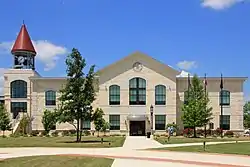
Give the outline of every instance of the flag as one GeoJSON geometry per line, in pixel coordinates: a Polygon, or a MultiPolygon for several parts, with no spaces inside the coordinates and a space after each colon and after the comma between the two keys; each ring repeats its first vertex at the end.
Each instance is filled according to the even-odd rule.
{"type": "Polygon", "coordinates": [[[223,89],[223,78],[221,73],[221,78],[220,89],[223,89]]]}
{"type": "Polygon", "coordinates": [[[206,74],[205,72],[204,82],[205,88],[207,85],[207,81],[206,74]]]}
{"type": "Polygon", "coordinates": [[[188,90],[190,88],[191,84],[190,78],[190,74],[188,74],[188,90]]]}

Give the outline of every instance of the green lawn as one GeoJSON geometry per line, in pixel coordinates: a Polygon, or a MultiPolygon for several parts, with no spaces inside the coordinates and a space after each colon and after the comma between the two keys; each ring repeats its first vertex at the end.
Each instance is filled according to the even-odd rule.
{"type": "Polygon", "coordinates": [[[171,137],[169,142],[168,143],[167,137],[162,136],[160,137],[155,137],[155,140],[161,143],[162,144],[172,144],[189,143],[194,143],[206,141],[209,142],[228,141],[237,141],[235,140],[239,141],[248,140],[250,141],[250,138],[248,137],[232,138],[234,137],[230,138],[225,137],[223,138],[205,138],[207,139],[203,138],[194,138],[178,137],[171,137]]]}
{"type": "Polygon", "coordinates": [[[13,137],[1,138],[0,136],[0,147],[93,147],[91,148],[98,147],[102,148],[105,147],[121,147],[125,141],[125,137],[120,136],[108,137],[104,137],[104,141],[102,145],[101,142],[101,137],[97,137],[87,136],[82,137],[82,141],[81,143],[77,143],[75,142],[76,138],[75,136],[66,136],[64,137],[19,137],[15,138],[13,137]]]}
{"type": "Polygon", "coordinates": [[[237,154],[246,155],[250,155],[250,143],[229,143],[231,144],[226,143],[228,144],[224,144],[208,145],[206,147],[206,151],[203,150],[203,146],[192,146],[180,147],[162,148],[157,148],[157,150],[167,150],[174,151],[191,152],[202,152],[213,153],[230,154],[237,154]]]}
{"type": "Polygon", "coordinates": [[[83,167],[81,166],[88,167],[111,167],[113,161],[112,159],[100,158],[81,157],[67,156],[33,156],[31,157],[13,158],[1,161],[0,162],[0,166],[3,167],[83,167]]]}

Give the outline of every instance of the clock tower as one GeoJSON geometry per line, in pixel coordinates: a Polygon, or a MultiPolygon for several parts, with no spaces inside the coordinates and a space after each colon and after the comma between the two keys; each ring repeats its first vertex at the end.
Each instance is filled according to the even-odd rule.
{"type": "Polygon", "coordinates": [[[14,57],[14,64],[13,68],[16,69],[30,69],[35,70],[35,60],[36,52],[31,40],[25,24],[23,24],[15,42],[11,51],[11,52],[14,57]]]}

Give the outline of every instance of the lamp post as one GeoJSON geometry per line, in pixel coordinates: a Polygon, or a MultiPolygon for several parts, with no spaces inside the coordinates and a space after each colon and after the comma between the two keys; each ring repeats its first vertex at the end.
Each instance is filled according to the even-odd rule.
{"type": "Polygon", "coordinates": [[[153,105],[150,106],[150,110],[151,122],[151,137],[153,137],[153,105]]]}

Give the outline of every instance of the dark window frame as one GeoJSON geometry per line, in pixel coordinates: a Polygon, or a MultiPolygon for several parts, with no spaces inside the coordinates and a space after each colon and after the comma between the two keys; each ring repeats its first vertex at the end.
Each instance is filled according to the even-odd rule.
{"type": "Polygon", "coordinates": [[[220,121],[222,119],[221,123],[222,121],[222,127],[220,127],[224,130],[230,130],[230,118],[231,120],[230,115],[220,115],[220,121]]]}
{"type": "Polygon", "coordinates": [[[229,106],[230,104],[230,99],[231,101],[230,96],[230,91],[226,90],[221,90],[220,92],[220,96],[219,97],[220,101],[219,104],[222,105],[229,106]]]}
{"type": "Polygon", "coordinates": [[[119,85],[111,85],[109,88],[109,105],[120,105],[120,87],[119,85]],[[117,100],[118,99],[119,99],[119,101],[117,100]],[[116,100],[114,100],[115,98],[116,100]]]}
{"type": "Polygon", "coordinates": [[[45,105],[48,106],[55,106],[56,104],[56,91],[52,90],[47,90],[45,93],[45,105]]]}
{"type": "Polygon", "coordinates": [[[166,115],[155,115],[155,130],[166,130],[166,115]]]}
{"type": "Polygon", "coordinates": [[[27,98],[27,82],[23,80],[14,80],[16,81],[12,81],[10,84],[10,88],[11,98],[27,98]]]}
{"type": "Polygon", "coordinates": [[[109,118],[110,130],[120,130],[120,115],[109,115],[109,118]],[[119,122],[119,126],[118,124],[119,122]]]}
{"type": "Polygon", "coordinates": [[[166,86],[164,85],[156,85],[155,88],[155,105],[166,105],[166,86]],[[162,101],[159,100],[159,102],[157,99],[163,99],[162,101]]]}
{"type": "Polygon", "coordinates": [[[11,112],[13,115],[13,119],[17,119],[16,118],[18,114],[24,112],[22,113],[27,113],[27,102],[11,102],[11,112]]]}
{"type": "Polygon", "coordinates": [[[82,129],[85,130],[91,130],[91,121],[89,120],[84,120],[82,124],[82,129]]]}
{"type": "Polygon", "coordinates": [[[146,105],[146,84],[146,80],[142,78],[138,77],[136,77],[129,80],[129,105],[146,105]],[[133,82],[135,82],[135,87],[133,87],[133,82]],[[135,97],[136,101],[131,100],[134,99],[135,97]],[[141,99],[145,99],[145,100],[139,100],[141,99]],[[134,93],[135,91],[135,95],[134,93]]]}

